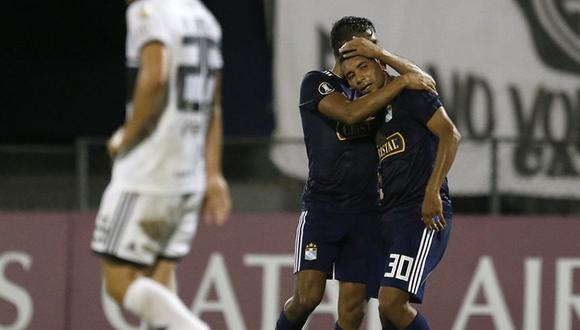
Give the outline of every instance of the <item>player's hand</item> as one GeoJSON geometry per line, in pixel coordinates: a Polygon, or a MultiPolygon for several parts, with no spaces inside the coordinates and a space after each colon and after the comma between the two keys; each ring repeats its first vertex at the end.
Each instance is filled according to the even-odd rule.
{"type": "Polygon", "coordinates": [[[414,90],[424,90],[434,94],[438,95],[436,88],[436,84],[433,78],[426,74],[415,72],[407,73],[400,76],[401,79],[404,79],[406,88],[414,90]]]}
{"type": "Polygon", "coordinates": [[[422,220],[426,228],[432,230],[439,231],[445,229],[446,224],[445,219],[443,215],[442,208],[442,203],[441,198],[438,191],[426,193],[423,201],[422,208],[422,220]]]}
{"type": "Polygon", "coordinates": [[[222,174],[218,175],[214,175],[208,178],[206,193],[203,204],[201,214],[205,222],[209,224],[223,225],[227,220],[231,210],[231,202],[228,185],[222,174]]]}
{"type": "Polygon", "coordinates": [[[113,134],[107,141],[107,150],[109,155],[113,160],[119,153],[121,143],[123,139],[124,129],[123,127],[118,128],[113,134]]]}
{"type": "Polygon", "coordinates": [[[339,51],[343,58],[348,58],[356,56],[363,56],[369,58],[379,58],[383,50],[376,44],[369,40],[365,38],[359,37],[353,37],[353,39],[349,41],[342,45],[339,51]]]}

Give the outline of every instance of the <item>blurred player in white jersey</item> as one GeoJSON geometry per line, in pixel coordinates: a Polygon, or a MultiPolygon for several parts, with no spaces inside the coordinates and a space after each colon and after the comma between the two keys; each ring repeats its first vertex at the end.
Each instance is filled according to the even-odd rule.
{"type": "Polygon", "coordinates": [[[207,222],[222,225],[228,217],[231,205],[227,184],[221,170],[222,127],[221,120],[221,70],[223,63],[220,49],[221,29],[215,18],[199,0],[141,0],[130,4],[127,13],[127,63],[130,74],[128,92],[133,94],[128,103],[126,123],[109,140],[109,151],[114,159],[112,179],[102,198],[92,242],[92,250],[102,257],[102,269],[107,293],[119,304],[139,317],[154,329],[208,329],[207,325],[190,313],[174,292],[174,276],[177,261],[189,252],[192,239],[195,233],[199,213],[207,222]]]}

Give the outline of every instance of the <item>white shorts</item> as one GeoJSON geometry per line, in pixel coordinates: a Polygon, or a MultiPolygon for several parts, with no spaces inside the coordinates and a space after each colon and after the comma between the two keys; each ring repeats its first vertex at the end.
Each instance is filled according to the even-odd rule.
{"type": "Polygon", "coordinates": [[[122,191],[108,187],[103,195],[97,217],[91,245],[92,250],[99,254],[110,256],[134,263],[148,266],[152,265],[160,258],[177,259],[183,257],[189,252],[192,239],[196,231],[199,211],[203,197],[201,193],[157,194],[150,194],[122,191]]]}

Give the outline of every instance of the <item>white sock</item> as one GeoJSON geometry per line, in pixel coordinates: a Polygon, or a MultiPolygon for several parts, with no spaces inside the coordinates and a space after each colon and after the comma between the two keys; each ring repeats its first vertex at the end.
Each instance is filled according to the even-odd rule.
{"type": "Polygon", "coordinates": [[[167,330],[210,330],[209,326],[192,314],[180,300],[176,295],[160,284],[148,278],[140,277],[133,282],[129,287],[124,297],[123,304],[125,308],[139,317],[153,328],[167,328],[167,330]]]}

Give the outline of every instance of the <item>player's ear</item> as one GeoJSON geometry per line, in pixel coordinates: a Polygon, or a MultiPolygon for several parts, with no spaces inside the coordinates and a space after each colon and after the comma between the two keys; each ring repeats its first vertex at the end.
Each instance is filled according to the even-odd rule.
{"type": "Polygon", "coordinates": [[[387,66],[386,64],[381,62],[380,60],[376,59],[374,59],[376,63],[377,62],[383,71],[387,70],[387,66]]]}

